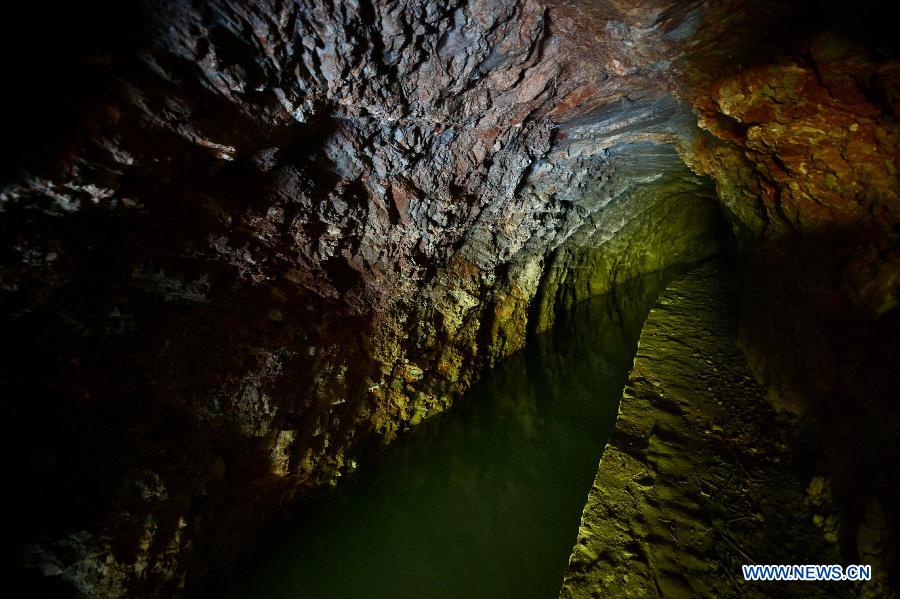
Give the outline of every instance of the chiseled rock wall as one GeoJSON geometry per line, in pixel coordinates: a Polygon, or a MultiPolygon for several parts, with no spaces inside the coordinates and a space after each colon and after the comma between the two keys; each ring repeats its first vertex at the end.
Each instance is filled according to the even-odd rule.
{"type": "Polygon", "coordinates": [[[653,179],[653,183],[638,189],[630,202],[610,203],[593,215],[597,228],[577,231],[556,250],[548,261],[542,283],[535,300],[534,325],[537,330],[544,330],[552,326],[557,315],[570,310],[578,302],[589,296],[603,293],[641,273],[658,271],[672,264],[687,264],[721,251],[726,232],[710,182],[695,176],[682,164],[674,149],[665,146],[639,145],[622,152],[616,159],[625,173],[619,173],[627,180],[653,179]],[[665,170],[660,165],[670,165],[665,170]]]}
{"type": "Polygon", "coordinates": [[[10,81],[0,199],[3,402],[10,423],[10,471],[23,482],[10,524],[11,538],[25,543],[34,580],[91,594],[168,594],[214,569],[227,570],[257,531],[311,490],[336,483],[366,446],[393,439],[401,429],[446,408],[484,367],[523,346],[529,331],[551,326],[556,311],[638,273],[707,254],[717,245],[709,185],[683,168],[710,179],[746,249],[778,229],[805,236],[830,218],[854,240],[865,221],[865,243],[842,245],[850,307],[892,313],[895,168],[896,60],[830,46],[771,51],[753,42],[763,26],[777,25],[775,49],[818,25],[794,29],[800,4],[680,1],[477,0],[445,4],[425,1],[148,1],[32,11],[2,42],[10,81]],[[820,165],[836,159],[845,150],[840,177],[871,192],[822,194],[835,185],[820,165]],[[807,80],[819,100],[796,110],[781,105],[807,92],[807,80]],[[797,147],[828,150],[802,164],[793,159],[797,147]],[[862,207],[822,211],[816,204],[852,200],[862,207]],[[862,99],[846,89],[850,79],[862,90],[862,99]]]}
{"type": "Polygon", "coordinates": [[[765,3],[753,11],[741,11],[742,2],[710,3],[705,22],[705,43],[690,49],[684,59],[685,96],[696,109],[699,127],[709,134],[695,137],[693,147],[682,155],[694,171],[711,175],[736,237],[740,258],[742,311],[740,341],[773,406],[795,417],[806,454],[819,456],[809,468],[824,479],[837,512],[836,534],[845,561],[867,560],[900,581],[900,515],[886,506],[900,504],[900,482],[893,470],[882,465],[900,460],[900,414],[896,406],[900,379],[890,375],[900,344],[900,189],[898,141],[900,137],[900,47],[890,27],[892,6],[885,1],[856,4],[765,3]],[[766,44],[760,45],[756,31],[766,30],[766,44]]]}
{"type": "Polygon", "coordinates": [[[839,30],[817,31],[781,55],[713,79],[694,82],[691,101],[698,111],[698,126],[711,135],[698,137],[687,157],[696,169],[715,178],[719,197],[740,226],[739,233],[754,240],[761,238],[777,246],[798,241],[826,246],[832,252],[838,290],[854,308],[876,317],[895,309],[898,299],[900,260],[897,226],[900,221],[900,128],[900,66],[894,54],[879,46],[878,36],[860,41],[839,30]]]}
{"type": "Polygon", "coordinates": [[[661,143],[687,145],[694,129],[689,109],[668,93],[670,51],[683,40],[685,14],[666,12],[667,2],[578,4],[508,0],[456,2],[170,1],[39,12],[23,22],[22,38],[51,37],[29,57],[36,64],[11,66],[23,83],[11,91],[10,141],[18,149],[3,165],[0,228],[5,239],[2,273],[3,402],[10,423],[10,469],[21,482],[9,538],[24,545],[29,584],[92,595],[169,595],[189,583],[196,590],[209,570],[227,571],[260,529],[287,512],[299,496],[339,481],[365,447],[392,439],[399,430],[448,407],[481,369],[524,345],[538,290],[569,299],[544,305],[540,316],[549,323],[554,310],[635,274],[711,252],[710,185],[683,182],[688,172],[661,143]],[[624,264],[592,282],[556,280],[560,261],[624,264]],[[579,252],[602,242],[615,253],[632,241],[642,249],[631,258],[579,252]],[[661,233],[675,212],[686,226],[677,240],[661,233]],[[557,275],[545,275],[549,261],[557,260],[557,275]],[[67,83],[64,101],[54,83],[67,83]]]}

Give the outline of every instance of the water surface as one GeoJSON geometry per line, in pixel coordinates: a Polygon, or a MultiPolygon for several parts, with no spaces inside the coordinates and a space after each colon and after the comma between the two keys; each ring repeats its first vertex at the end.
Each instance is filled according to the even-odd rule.
{"type": "Polygon", "coordinates": [[[672,273],[658,273],[635,280],[612,293],[581,304],[552,331],[535,338],[526,350],[486,375],[451,411],[427,421],[363,468],[343,488],[302,509],[302,514],[254,560],[233,590],[234,597],[341,599],[556,598],[603,447],[615,423],[617,408],[641,326],[661,287],[672,273]]]}

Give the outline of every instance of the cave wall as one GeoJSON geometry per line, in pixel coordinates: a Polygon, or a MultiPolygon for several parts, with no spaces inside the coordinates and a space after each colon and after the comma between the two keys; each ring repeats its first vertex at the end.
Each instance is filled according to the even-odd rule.
{"type": "MultiPolygon", "coordinates": [[[[833,43],[806,4],[729,2],[508,0],[462,2],[166,1],[31,13],[3,42],[15,86],[4,118],[10,140],[4,153],[0,229],[8,242],[2,251],[3,402],[12,423],[9,467],[23,483],[9,525],[35,580],[90,594],[167,594],[232,566],[254,537],[309,492],[332,485],[354,468],[359,453],[450,405],[484,368],[523,346],[530,331],[549,328],[560,310],[638,274],[706,256],[719,248],[717,194],[748,263],[782,267],[798,242],[842,234],[841,277],[818,285],[848,313],[886,318],[896,293],[896,61],[887,48],[860,56],[857,42],[833,43]],[[772,46],[758,44],[759,27],[776,22],[772,46]]],[[[766,335],[748,343],[816,354],[766,335]]],[[[759,364],[758,374],[777,389],[785,375],[759,364]]],[[[819,268],[783,272],[833,272],[812,250],[819,268]]]]}
{"type": "Polygon", "coordinates": [[[710,180],[696,176],[686,168],[674,149],[664,146],[639,144],[619,152],[614,158],[623,168],[616,173],[627,181],[649,180],[653,183],[639,186],[626,201],[605,203],[592,217],[598,225],[594,229],[580,229],[554,251],[545,268],[542,282],[534,301],[533,327],[541,331],[551,328],[558,317],[571,311],[576,304],[593,295],[602,294],[642,273],[659,271],[676,264],[689,264],[723,251],[726,244],[724,226],[710,180]]]}
{"type": "MultiPolygon", "coordinates": [[[[13,541],[22,542],[31,583],[93,595],[168,594],[189,584],[198,589],[207,571],[228,571],[260,529],[278,520],[303,494],[338,483],[365,447],[392,439],[403,428],[447,407],[485,366],[522,347],[545,265],[557,249],[575,257],[580,244],[661,228],[667,188],[654,183],[684,176],[671,151],[652,148],[690,135],[691,113],[660,86],[667,29],[648,31],[663,9],[627,10],[612,4],[593,7],[590,19],[613,35],[576,36],[584,21],[579,7],[514,1],[438,4],[426,2],[197,2],[171,1],[32,15],[36,30],[21,31],[22,39],[48,28],[65,41],[37,51],[33,67],[16,67],[22,81],[9,122],[17,147],[5,165],[0,229],[9,241],[3,255],[4,402],[17,429],[9,439],[12,470],[23,484],[9,523],[13,541]],[[68,85],[65,118],[51,117],[59,91],[46,84],[45,73],[68,85]]],[[[638,260],[604,283],[573,291],[579,297],[671,262],[660,245],[653,260],[638,260]]],[[[685,207],[710,197],[709,185],[697,185],[678,195],[685,207]]],[[[697,255],[681,250],[672,259],[700,258],[710,247],[700,242],[697,255]]]]}
{"type": "Polygon", "coordinates": [[[707,43],[687,53],[684,77],[703,132],[683,156],[693,170],[711,175],[735,236],[742,302],[741,341],[748,359],[774,407],[796,420],[798,453],[805,456],[810,503],[831,515],[818,523],[825,537],[840,547],[843,560],[874,564],[880,583],[893,586],[898,579],[898,518],[893,506],[900,502],[900,480],[885,464],[897,462],[900,422],[894,400],[900,393],[900,382],[892,373],[900,332],[897,309],[900,206],[898,127],[900,85],[897,38],[885,25],[893,20],[885,3],[863,2],[852,4],[774,3],[753,13],[737,11],[738,3],[719,3],[711,9],[719,15],[708,20],[707,43]],[[761,44],[752,32],[765,27],[769,43],[761,44]]]}

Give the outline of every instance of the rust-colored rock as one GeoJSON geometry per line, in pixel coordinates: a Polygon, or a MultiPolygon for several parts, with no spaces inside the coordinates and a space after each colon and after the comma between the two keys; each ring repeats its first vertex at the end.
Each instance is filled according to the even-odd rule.
{"type": "MultiPolygon", "coordinates": [[[[12,424],[13,475],[22,482],[10,535],[24,549],[31,582],[105,595],[163,595],[200,588],[210,572],[232,568],[257,532],[284,515],[297,498],[338,481],[357,452],[449,407],[483,367],[522,347],[531,331],[551,326],[556,312],[641,272],[708,255],[719,248],[716,197],[746,262],[794,283],[810,339],[823,321],[895,331],[900,275],[897,162],[900,65],[882,2],[859,10],[790,2],[640,0],[481,0],[448,4],[414,1],[146,1],[99,7],[30,8],[2,43],[9,89],[0,209],[4,413],[12,424]]],[[[828,403],[815,398],[842,388],[812,377],[797,382],[761,359],[759,369],[799,413],[828,403]]],[[[836,351],[846,337],[828,327],[822,345],[802,339],[791,348],[808,363],[853,358],[844,378],[869,377],[864,351],[836,351]]],[[[850,404],[887,439],[896,417],[881,418],[893,386],[862,381],[850,404]]],[[[746,336],[759,349],[790,329],[772,324],[781,334],[746,336]]]]}

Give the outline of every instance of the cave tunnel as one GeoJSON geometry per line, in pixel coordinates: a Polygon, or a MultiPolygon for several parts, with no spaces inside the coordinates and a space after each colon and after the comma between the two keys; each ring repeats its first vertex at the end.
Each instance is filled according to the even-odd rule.
{"type": "Polygon", "coordinates": [[[603,597],[896,597],[900,572],[900,308],[900,55],[891,1],[707,0],[96,0],[4,4],[0,259],[0,392],[6,423],[5,595],[32,597],[562,598],[603,597]]]}

